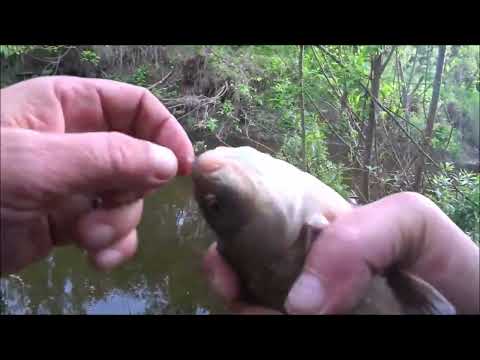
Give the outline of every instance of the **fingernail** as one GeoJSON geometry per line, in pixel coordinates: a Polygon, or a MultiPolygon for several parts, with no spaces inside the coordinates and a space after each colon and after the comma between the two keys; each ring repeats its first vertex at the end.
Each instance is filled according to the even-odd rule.
{"type": "Polygon", "coordinates": [[[112,249],[107,249],[102,251],[95,255],[95,259],[98,266],[104,269],[110,269],[120,264],[123,260],[123,255],[119,251],[112,249]]]}
{"type": "Polygon", "coordinates": [[[110,226],[106,224],[99,224],[94,226],[87,230],[86,238],[84,240],[84,246],[92,250],[97,250],[106,247],[113,242],[115,234],[114,229],[110,226]]]}
{"type": "Polygon", "coordinates": [[[323,305],[325,294],[324,288],[319,279],[311,274],[306,273],[301,275],[292,288],[286,301],[285,306],[288,313],[295,314],[312,314],[319,313],[321,310],[323,305]]]}
{"type": "Polygon", "coordinates": [[[172,151],[167,148],[158,145],[152,144],[151,145],[153,157],[155,164],[155,174],[158,179],[165,180],[169,179],[175,176],[177,172],[178,164],[177,158],[172,151]]]}

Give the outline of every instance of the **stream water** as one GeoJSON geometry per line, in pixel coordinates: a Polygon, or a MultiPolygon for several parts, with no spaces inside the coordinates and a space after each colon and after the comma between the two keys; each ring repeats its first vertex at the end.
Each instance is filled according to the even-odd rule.
{"type": "Polygon", "coordinates": [[[58,248],[47,258],[31,266],[19,274],[7,276],[1,279],[2,312],[8,314],[199,314],[222,313],[224,309],[217,299],[210,292],[201,271],[201,261],[205,250],[214,239],[213,234],[201,217],[199,210],[192,196],[192,187],[190,178],[180,178],[146,199],[142,221],[138,229],[139,247],[136,256],[125,265],[109,273],[98,272],[91,267],[82,252],[72,246],[58,248]]]}

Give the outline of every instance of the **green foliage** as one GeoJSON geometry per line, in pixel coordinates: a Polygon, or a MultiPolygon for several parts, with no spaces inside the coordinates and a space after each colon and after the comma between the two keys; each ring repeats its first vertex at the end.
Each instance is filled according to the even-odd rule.
{"type": "Polygon", "coordinates": [[[478,244],[480,244],[480,174],[475,174],[462,170],[458,172],[455,171],[452,164],[446,163],[445,168],[450,177],[440,174],[433,176],[426,193],[448,216],[478,244]],[[472,201],[467,200],[452,187],[454,185],[472,201]]]}
{"type": "Polygon", "coordinates": [[[150,90],[154,96],[155,96],[161,100],[161,101],[166,98],[175,98],[177,94],[175,89],[161,88],[155,87],[150,90]]]}
{"type": "Polygon", "coordinates": [[[224,102],[220,110],[221,115],[230,116],[233,114],[234,108],[234,107],[231,101],[229,100],[228,100],[224,102]]]}
{"type": "Polygon", "coordinates": [[[66,46],[62,45],[0,45],[0,57],[8,58],[22,55],[38,50],[42,51],[51,55],[57,55],[66,50],[66,46]]]}
{"type": "Polygon", "coordinates": [[[218,127],[218,120],[210,117],[211,118],[208,118],[206,123],[206,127],[210,132],[214,132],[218,127]]]}
{"type": "Polygon", "coordinates": [[[204,141],[196,141],[193,145],[194,150],[195,154],[198,154],[203,152],[207,150],[207,146],[204,141]]]}
{"type": "Polygon", "coordinates": [[[15,45],[0,45],[0,57],[8,58],[12,56],[16,56],[21,55],[29,51],[32,47],[33,46],[15,45]]]}
{"type": "MultiPolygon", "coordinates": [[[[245,134],[247,122],[250,136],[260,136],[254,139],[270,147],[281,148],[280,155],[300,167],[303,162],[300,156],[302,148],[299,73],[299,46],[262,45],[258,46],[193,46],[173,47],[168,58],[168,66],[175,62],[181,63],[198,53],[206,56],[206,72],[215,78],[217,91],[222,84],[229,84],[226,94],[209,109],[206,118],[199,114],[197,119],[185,118],[183,124],[190,129],[203,131],[206,136],[223,128],[221,136],[228,136],[230,131],[245,134]]],[[[306,158],[309,171],[344,195],[348,191],[344,183],[342,166],[331,162],[327,142],[338,141],[329,128],[318,124],[327,121],[351,148],[347,153],[353,154],[358,151],[358,158],[363,158],[364,142],[358,130],[365,132],[369,111],[369,99],[359,82],[369,87],[372,58],[383,52],[383,61],[390,50],[390,46],[332,46],[308,46],[304,47],[303,76],[305,94],[306,158]],[[317,108],[324,114],[325,118],[318,118],[317,108]],[[333,57],[339,60],[344,66],[339,65],[333,57]]],[[[465,148],[463,142],[479,145],[479,62],[480,46],[448,46],[439,105],[432,140],[432,149],[450,152],[453,159],[463,158],[465,148]],[[451,102],[455,105],[465,123],[461,132],[455,122],[459,119],[449,119],[445,110],[451,102]]],[[[430,103],[438,46],[398,46],[385,69],[380,84],[380,101],[399,115],[407,117],[420,131],[404,122],[400,122],[418,143],[423,143],[423,134],[430,103]],[[403,90],[410,94],[409,102],[417,107],[406,114],[403,90]]],[[[400,191],[409,186],[414,165],[408,163],[417,150],[412,146],[406,146],[410,141],[382,110],[378,110],[378,155],[376,150],[372,179],[373,184],[386,183],[386,188],[400,191]],[[393,169],[384,170],[384,159],[391,159],[387,140],[393,140],[404,166],[411,165],[407,174],[395,164],[393,169]],[[384,139],[383,130],[384,125],[392,139],[384,139]]],[[[166,66],[136,59],[137,69],[131,74],[107,73],[109,78],[146,87],[151,82],[158,66],[166,66]]],[[[0,45],[0,56],[13,58],[32,50],[48,53],[49,61],[56,58],[50,54],[62,55],[68,46],[22,46],[0,45]]],[[[151,90],[160,100],[181,97],[181,73],[175,72],[168,82],[151,90]]],[[[80,60],[97,65],[101,58],[92,50],[80,50],[80,60]]],[[[347,154],[343,160],[350,169],[358,167],[347,154]]],[[[145,48],[146,53],[153,49],[145,48]]]]}
{"type": "Polygon", "coordinates": [[[246,84],[243,83],[238,85],[238,91],[241,96],[248,100],[251,100],[253,96],[252,95],[252,91],[250,87],[246,84]]]}
{"type": "Polygon", "coordinates": [[[453,103],[457,105],[459,112],[465,114],[463,120],[468,122],[467,127],[470,130],[465,134],[465,139],[470,143],[480,147],[479,130],[480,119],[479,115],[480,93],[476,86],[480,78],[480,46],[455,46],[449,47],[445,67],[444,86],[442,90],[442,98],[445,103],[453,103]]]}
{"type": "Polygon", "coordinates": [[[97,66],[100,60],[99,54],[98,56],[95,52],[96,51],[90,50],[84,50],[80,53],[80,57],[81,61],[91,63],[97,66]]]}
{"type": "MultiPolygon", "coordinates": [[[[114,59],[106,59],[111,48],[102,53],[108,78],[145,87],[155,82],[156,74],[163,74],[175,64],[175,70],[168,80],[152,89],[152,93],[165,103],[177,117],[183,116],[182,106],[171,100],[182,96],[182,63],[195,54],[206,54],[206,67],[201,75],[213,75],[216,90],[228,83],[227,92],[204,112],[196,111],[180,120],[187,130],[198,132],[194,146],[196,154],[205,151],[214,135],[225,136],[222,140],[229,142],[227,137],[234,131],[246,136],[247,122],[250,138],[279,151],[275,155],[303,169],[298,46],[263,45],[259,46],[210,46],[172,47],[169,54],[146,47],[129,50],[126,45],[112,55],[114,59]],[[126,71],[133,63],[136,67],[133,72],[126,71]],[[135,52],[135,56],[128,56],[128,51],[135,52]]],[[[362,136],[357,133],[357,127],[365,133],[370,100],[358,81],[369,87],[370,83],[371,58],[381,52],[388,53],[390,46],[336,46],[305,47],[303,73],[305,96],[306,170],[345,197],[351,196],[350,182],[343,164],[331,161],[328,144],[338,140],[325,125],[325,118],[350,147],[342,161],[352,174],[361,164],[353,163],[351,153],[363,161],[364,151],[362,136]],[[329,54],[337,58],[345,66],[340,66],[329,54]],[[317,106],[325,117],[318,118],[317,106]]],[[[480,46],[448,46],[436,122],[434,126],[432,145],[434,150],[447,150],[454,158],[464,154],[463,142],[479,145],[479,86],[480,46]],[[445,109],[452,102],[467,123],[466,131],[460,132],[447,117],[445,109]]],[[[384,72],[380,84],[380,101],[395,112],[409,119],[421,132],[399,119],[401,124],[418,143],[422,143],[432,92],[438,46],[398,46],[384,72]],[[405,112],[403,92],[406,87],[412,104],[417,104],[417,111],[405,112]]],[[[371,197],[380,197],[385,194],[411,189],[417,151],[406,136],[383,110],[378,110],[378,125],[375,140],[375,159],[371,167],[371,197]],[[393,143],[403,164],[397,167],[388,140],[393,143]],[[383,132],[383,124],[391,138],[387,139],[383,132]]],[[[480,238],[480,223],[479,175],[457,170],[447,163],[446,168],[450,176],[438,175],[426,177],[426,194],[462,229],[479,244],[480,238]],[[455,191],[454,184],[472,200],[473,204],[455,191]]],[[[22,73],[21,56],[30,52],[37,57],[44,57],[44,63],[53,62],[68,49],[65,45],[45,46],[0,45],[0,57],[12,73],[9,78],[18,82],[17,73],[22,73]]],[[[91,49],[79,50],[81,61],[98,65],[101,58],[91,49]]],[[[360,185],[359,176],[355,176],[353,185],[360,185]]],[[[212,94],[194,94],[202,97],[212,94]]]]}
{"type": "MultiPolygon", "coordinates": [[[[322,128],[317,127],[307,132],[306,141],[306,163],[308,172],[319,179],[326,184],[345,197],[349,196],[349,190],[344,182],[342,165],[333,163],[329,158],[328,150],[326,144],[326,131],[322,128]]],[[[288,136],[280,152],[280,157],[284,160],[300,168],[303,168],[303,161],[301,157],[302,139],[297,133],[292,136],[288,136]]]]}
{"type": "Polygon", "coordinates": [[[147,85],[147,80],[149,76],[149,71],[147,67],[148,66],[142,65],[136,69],[130,80],[130,82],[136,85],[144,87],[147,85]]]}
{"type": "Polygon", "coordinates": [[[454,158],[458,158],[460,151],[460,137],[458,129],[452,128],[452,126],[448,124],[444,123],[436,123],[434,126],[432,141],[432,147],[436,150],[447,150],[454,158]]]}
{"type": "Polygon", "coordinates": [[[267,97],[267,105],[273,109],[280,112],[279,127],[285,131],[290,131],[296,128],[296,125],[298,113],[298,86],[290,81],[290,79],[287,78],[276,81],[271,88],[271,93],[266,95],[267,97]]]}

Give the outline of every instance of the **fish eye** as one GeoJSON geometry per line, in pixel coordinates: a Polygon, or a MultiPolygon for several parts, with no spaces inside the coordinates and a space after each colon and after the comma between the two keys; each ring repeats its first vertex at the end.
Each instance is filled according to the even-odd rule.
{"type": "Polygon", "coordinates": [[[219,212],[221,209],[220,205],[217,198],[214,194],[206,194],[204,198],[207,206],[209,209],[215,212],[219,212]]]}

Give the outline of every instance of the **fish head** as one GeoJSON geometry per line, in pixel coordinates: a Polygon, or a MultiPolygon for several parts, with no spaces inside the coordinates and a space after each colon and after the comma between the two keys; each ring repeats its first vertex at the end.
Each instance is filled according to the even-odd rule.
{"type": "Polygon", "coordinates": [[[200,155],[193,164],[192,175],[194,186],[194,195],[206,221],[217,234],[221,238],[229,237],[240,232],[246,225],[252,223],[266,208],[270,212],[274,211],[275,204],[268,199],[265,185],[262,181],[264,172],[258,153],[254,149],[247,147],[233,148],[220,147],[207,151],[200,155]]]}

